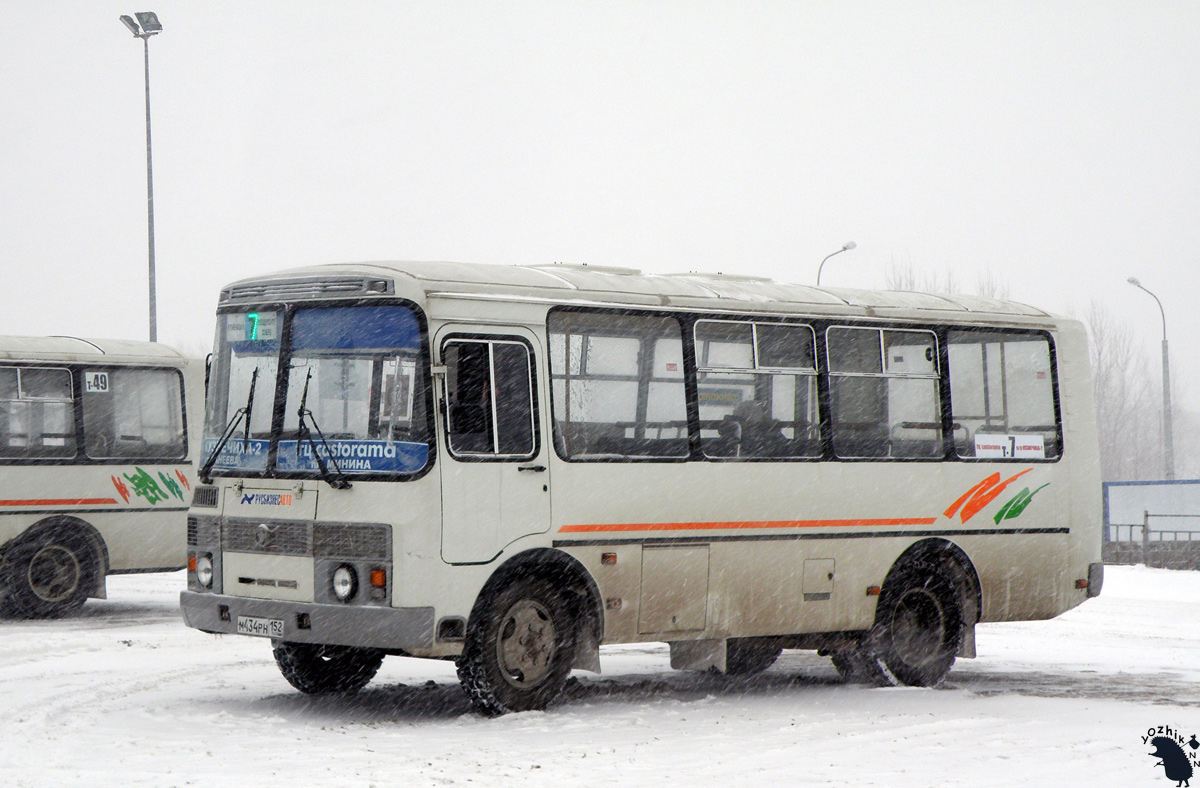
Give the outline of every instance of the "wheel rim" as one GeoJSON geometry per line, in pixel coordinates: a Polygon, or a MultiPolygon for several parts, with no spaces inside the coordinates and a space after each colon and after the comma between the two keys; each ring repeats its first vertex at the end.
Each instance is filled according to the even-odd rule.
{"type": "Polygon", "coordinates": [[[523,599],[511,606],[501,620],[496,646],[498,662],[504,679],[511,685],[520,689],[527,689],[538,685],[549,673],[557,648],[557,634],[551,615],[545,606],[533,599],[523,599]]]}
{"type": "Polygon", "coordinates": [[[905,663],[912,666],[919,666],[933,659],[942,650],[945,628],[944,613],[938,600],[926,590],[914,590],[905,594],[898,602],[893,616],[891,638],[894,653],[905,663]]]}
{"type": "Polygon", "coordinates": [[[79,585],[82,573],[81,563],[72,551],[59,545],[47,545],[38,550],[30,560],[27,576],[29,587],[38,598],[46,602],[53,603],[61,602],[72,596],[79,585]]]}

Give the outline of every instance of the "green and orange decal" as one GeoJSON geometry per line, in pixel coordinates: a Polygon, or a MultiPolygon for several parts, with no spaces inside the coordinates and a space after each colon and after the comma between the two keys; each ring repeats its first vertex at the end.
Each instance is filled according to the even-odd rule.
{"type": "MultiPolygon", "coordinates": [[[[952,518],[959,513],[961,523],[965,523],[986,506],[1001,495],[1005,489],[1020,477],[1030,472],[1033,468],[1028,468],[1003,481],[999,472],[994,473],[971,488],[959,498],[943,513],[945,517],[952,518]]],[[[1049,484],[1042,485],[1031,492],[1028,486],[1024,488],[998,511],[994,518],[996,525],[1007,519],[1014,519],[1022,513],[1039,491],[1049,484]]]]}

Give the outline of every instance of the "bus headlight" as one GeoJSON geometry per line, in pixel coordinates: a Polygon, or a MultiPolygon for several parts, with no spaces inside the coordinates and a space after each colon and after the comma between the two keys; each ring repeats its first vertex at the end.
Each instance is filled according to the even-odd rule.
{"type": "Polygon", "coordinates": [[[336,598],[343,603],[348,602],[355,596],[358,588],[358,577],[353,567],[344,564],[334,570],[332,577],[332,589],[336,598]]]}
{"type": "Polygon", "coordinates": [[[205,588],[212,588],[214,574],[211,555],[207,554],[203,554],[195,557],[195,576],[200,585],[205,588]]]}

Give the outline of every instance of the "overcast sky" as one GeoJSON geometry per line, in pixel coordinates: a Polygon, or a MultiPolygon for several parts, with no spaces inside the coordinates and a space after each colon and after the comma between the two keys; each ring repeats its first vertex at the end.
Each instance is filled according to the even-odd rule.
{"type": "MultiPolygon", "coordinates": [[[[1180,407],[1200,410],[1200,273],[1200,3],[1188,2],[531,2],[154,2],[165,31],[150,41],[160,339],[198,353],[210,345],[217,291],[230,280],[298,265],[365,259],[444,259],[505,264],[563,262],[633,266],[651,272],[720,270],[811,284],[821,258],[853,239],[859,247],[828,262],[822,281],[831,286],[882,287],[893,263],[944,276],[948,270],[968,293],[989,271],[1013,297],[1052,311],[1083,313],[1094,299],[1137,330],[1157,378],[1161,322],[1154,301],[1124,281],[1135,275],[1164,301],[1180,407]]],[[[0,259],[7,275],[0,291],[0,333],[146,338],[146,189],[142,47],[117,18],[147,8],[92,1],[48,4],[0,0],[5,23],[0,30],[0,259]]]]}

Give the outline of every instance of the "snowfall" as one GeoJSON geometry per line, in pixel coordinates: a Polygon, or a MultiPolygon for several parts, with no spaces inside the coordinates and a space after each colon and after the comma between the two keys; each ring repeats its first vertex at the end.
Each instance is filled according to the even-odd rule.
{"type": "Polygon", "coordinates": [[[977,659],[960,659],[940,688],[875,688],[841,683],[829,660],[810,652],[787,652],[767,672],[744,679],[670,670],[667,647],[660,644],[602,647],[602,674],[575,673],[563,698],[547,710],[487,719],[472,712],[456,681],[453,663],[391,657],[368,688],[353,696],[308,697],[295,692],[279,675],[264,639],[204,634],[183,626],[177,607],[183,574],[110,577],[108,600],[92,600],[74,617],[52,621],[0,621],[0,786],[493,786],[957,786],[1171,786],[1143,738],[1167,725],[1187,739],[1200,732],[1200,574],[1138,567],[1108,567],[1102,595],[1051,621],[979,625],[977,659]]]}

